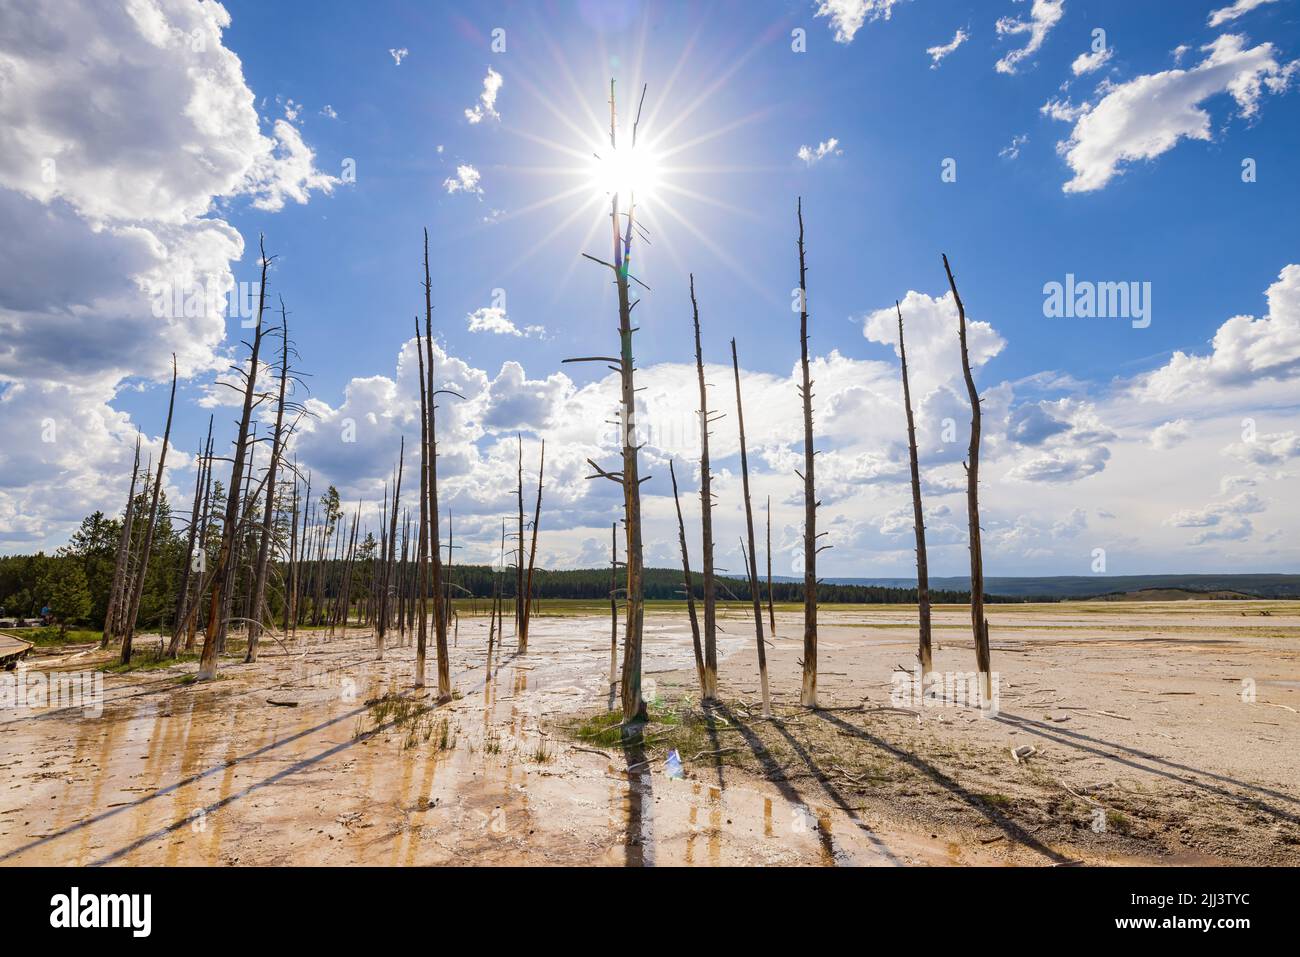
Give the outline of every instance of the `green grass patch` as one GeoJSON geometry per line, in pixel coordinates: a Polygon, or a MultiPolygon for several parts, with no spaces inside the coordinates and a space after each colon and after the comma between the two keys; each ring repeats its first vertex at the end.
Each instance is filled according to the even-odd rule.
{"type": "Polygon", "coordinates": [[[45,647],[87,643],[98,643],[102,638],[102,631],[98,630],[69,628],[61,637],[58,626],[46,626],[37,628],[9,629],[7,633],[19,638],[32,642],[37,646],[45,647]]]}
{"type": "Polygon", "coordinates": [[[158,649],[141,649],[133,652],[132,661],[126,665],[117,660],[103,666],[99,669],[105,673],[120,674],[138,671],[152,671],[168,668],[179,663],[196,662],[201,658],[198,652],[181,653],[175,658],[168,657],[158,649]]]}

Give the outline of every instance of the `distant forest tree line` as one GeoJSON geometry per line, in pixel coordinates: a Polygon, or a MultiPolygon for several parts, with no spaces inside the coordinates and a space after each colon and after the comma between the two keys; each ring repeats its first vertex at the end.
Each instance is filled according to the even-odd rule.
{"type": "MultiPolygon", "coordinates": [[[[66,545],[53,554],[0,556],[0,617],[36,618],[47,606],[54,621],[102,629],[107,610],[123,520],[97,511],[83,520],[66,545]]],[[[142,595],[139,620],[141,627],[166,630],[175,626],[177,589],[186,565],[187,532],[175,524],[165,493],[160,495],[159,514],[142,595]]],[[[609,600],[610,572],[607,568],[534,571],[531,593],[535,599],[609,600]]],[[[490,599],[497,587],[513,601],[517,577],[485,565],[450,566],[447,584],[456,599],[490,599]]],[[[821,583],[817,589],[820,601],[851,604],[916,603],[916,588],[821,583]]],[[[374,594],[378,544],[371,534],[357,544],[357,556],[348,586],[350,605],[363,620],[369,620],[368,604],[374,594]]],[[[331,604],[338,600],[347,577],[345,560],[326,559],[314,570],[320,577],[320,590],[310,592],[299,611],[300,624],[313,623],[312,597],[331,604]]],[[[681,570],[648,567],[645,571],[645,597],[649,600],[684,600],[685,592],[681,570]]],[[[752,601],[748,581],[719,575],[716,580],[720,600],[752,601]]],[[[802,602],[804,583],[776,581],[772,585],[772,599],[779,603],[802,602]]],[[[931,590],[932,601],[963,605],[970,599],[967,591],[931,590]]],[[[267,604],[277,620],[284,616],[283,589],[267,589],[267,604]]],[[[703,576],[692,574],[696,598],[702,596],[703,576]]],[[[146,507],[149,488],[137,493],[137,506],[146,507]]],[[[275,581],[284,581],[284,568],[276,562],[275,581]]],[[[767,599],[766,585],[760,580],[760,599],[767,599]]],[[[989,602],[1015,601],[988,595],[989,602]]],[[[220,536],[215,529],[207,540],[214,543],[220,536]]]]}

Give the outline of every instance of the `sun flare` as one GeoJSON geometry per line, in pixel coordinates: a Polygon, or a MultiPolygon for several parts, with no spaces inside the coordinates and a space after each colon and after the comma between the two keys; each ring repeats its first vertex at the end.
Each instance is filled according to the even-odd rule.
{"type": "Polygon", "coordinates": [[[592,156],[591,180],[599,194],[604,197],[618,196],[622,205],[634,196],[639,203],[652,198],[661,181],[661,165],[651,149],[644,145],[638,144],[606,149],[592,156]]]}

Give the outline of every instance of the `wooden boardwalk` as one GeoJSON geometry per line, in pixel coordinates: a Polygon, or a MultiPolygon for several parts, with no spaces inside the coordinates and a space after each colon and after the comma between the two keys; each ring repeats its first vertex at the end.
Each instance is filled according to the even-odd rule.
{"type": "Polygon", "coordinates": [[[32,642],[4,633],[0,633],[0,668],[9,669],[15,667],[18,661],[22,659],[33,646],[32,642]]]}

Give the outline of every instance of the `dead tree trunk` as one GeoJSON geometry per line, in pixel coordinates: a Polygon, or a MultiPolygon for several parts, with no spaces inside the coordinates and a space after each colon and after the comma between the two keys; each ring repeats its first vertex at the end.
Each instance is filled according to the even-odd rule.
{"type": "Polygon", "coordinates": [[[697,677],[700,683],[702,700],[708,690],[705,674],[705,663],[701,643],[700,626],[697,614],[683,518],[680,505],[673,461],[670,458],[670,472],[679,527],[679,542],[682,559],[685,595],[689,620],[691,628],[697,671],[697,677]]]}
{"type": "Polygon", "coordinates": [[[190,577],[196,573],[201,578],[205,566],[201,560],[196,562],[195,543],[203,541],[198,536],[204,490],[211,460],[213,416],[210,416],[207,436],[196,459],[198,465],[196,476],[183,570],[173,621],[173,634],[167,647],[167,656],[174,658],[179,654],[182,633],[187,629],[191,604],[189,589],[190,577]]]}
{"type": "Polygon", "coordinates": [[[711,419],[708,409],[708,402],[703,360],[698,308],[692,273],[690,279],[690,291],[692,304],[696,362],[699,396],[699,422],[701,441],[700,469],[701,473],[702,587],[704,647],[704,665],[702,695],[703,702],[717,699],[716,599],[712,513],[711,470],[709,444],[711,419]]]}
{"type": "Polygon", "coordinates": [[[416,572],[414,579],[414,599],[418,621],[416,631],[415,688],[419,689],[425,687],[428,617],[427,596],[428,500],[429,453],[427,405],[429,401],[423,354],[423,345],[416,320],[416,340],[420,379],[421,436],[419,526],[416,572]]]}
{"type": "MultiPolygon", "coordinates": [[[[304,565],[308,559],[309,551],[308,537],[309,517],[312,510],[311,499],[311,474],[309,470],[305,482],[304,493],[301,500],[302,524],[298,536],[298,556],[293,567],[292,585],[288,605],[288,623],[285,629],[296,638],[297,629],[301,619],[301,597],[304,591],[304,565]]],[[[299,505],[295,505],[295,519],[299,505]]],[[[295,474],[297,470],[295,461],[295,474]]]]}
{"type": "Polygon", "coordinates": [[[245,377],[244,400],[231,474],[224,519],[221,544],[214,573],[207,628],[197,677],[199,681],[215,679],[217,671],[217,650],[223,638],[229,613],[234,572],[232,557],[239,525],[243,470],[255,393],[261,342],[263,335],[262,319],[265,307],[267,272],[270,261],[266,256],[263,243],[259,237],[261,268],[259,301],[253,339],[250,349],[250,365],[245,377]]]}
{"type": "Polygon", "coordinates": [[[808,343],[808,319],[804,228],[800,198],[797,205],[799,270],[800,333],[802,382],[800,388],[803,405],[804,435],[804,472],[800,475],[804,483],[805,528],[804,535],[804,639],[801,705],[810,708],[817,708],[817,594],[816,557],[818,550],[816,526],[816,511],[819,504],[815,497],[812,397],[808,343]]]}
{"type": "Polygon", "coordinates": [[[528,631],[531,614],[531,606],[532,590],[542,499],[545,447],[545,441],[542,440],[536,502],[525,590],[523,625],[520,635],[518,652],[523,655],[528,649],[528,631]]]}
{"type": "Polygon", "coordinates": [[[967,477],[968,520],[971,575],[971,618],[976,655],[984,706],[990,706],[992,701],[991,666],[987,620],[984,615],[984,584],[978,501],[978,483],[981,424],[980,400],[970,366],[964,305],[958,293],[954,278],[945,253],[942,259],[959,316],[959,339],[964,377],[972,410],[971,430],[966,467],[967,477]]]}
{"type": "Polygon", "coordinates": [[[285,444],[284,427],[284,414],[287,388],[290,346],[287,329],[287,313],[282,298],[280,298],[281,316],[282,354],[276,416],[266,482],[266,497],[262,520],[261,534],[256,561],[251,615],[248,624],[248,638],[245,663],[256,662],[258,642],[263,625],[263,606],[272,540],[276,484],[279,461],[285,444]]]}
{"type": "Polygon", "coordinates": [[[524,507],[522,473],[522,434],[517,432],[518,451],[517,484],[518,522],[517,526],[515,610],[515,629],[517,641],[522,639],[524,612],[524,507]]]}
{"type": "Polygon", "coordinates": [[[922,680],[932,669],[931,626],[931,613],[928,580],[928,566],[916,436],[904,339],[904,328],[900,305],[896,300],[899,328],[899,347],[902,382],[909,446],[909,456],[914,518],[918,588],[919,640],[918,658],[922,680]]]}
{"type": "Polygon", "coordinates": [[[618,632],[617,583],[617,522],[612,522],[611,527],[611,572],[609,596],[610,600],[611,626],[610,657],[610,682],[612,695],[612,687],[617,679],[617,636],[618,632]]]}
{"type": "Polygon", "coordinates": [[[437,702],[442,703],[452,700],[447,640],[448,617],[442,601],[442,582],[441,553],[439,541],[439,518],[437,462],[436,404],[438,395],[447,390],[436,390],[431,324],[432,320],[431,283],[428,254],[428,232],[424,229],[425,302],[426,312],[425,335],[428,414],[427,436],[428,452],[429,541],[430,575],[428,586],[432,593],[434,608],[434,629],[437,658],[438,691],[437,702]]]}
{"type": "Polygon", "coordinates": [[[121,663],[125,665],[131,662],[133,640],[139,608],[146,582],[154,534],[158,517],[159,499],[161,492],[173,416],[177,377],[176,358],[173,352],[173,377],[162,447],[154,485],[150,510],[142,547],[139,572],[128,610],[121,651],[121,663]]]}
{"type": "Polygon", "coordinates": [[[770,495],[766,499],[766,549],[767,583],[767,600],[769,619],[769,629],[772,635],[776,635],[776,626],[774,614],[774,602],[772,576],[771,522],[770,495]]]}
{"type": "Polygon", "coordinates": [[[185,638],[183,648],[187,653],[194,649],[199,618],[206,583],[208,543],[210,535],[213,483],[213,441],[209,439],[206,457],[206,464],[200,532],[197,544],[197,563],[193,598],[189,605],[184,626],[185,638]]]}
{"type": "MultiPolygon", "coordinates": [[[[631,313],[636,304],[629,296],[629,281],[642,282],[631,275],[632,238],[636,229],[634,196],[629,196],[627,213],[620,214],[620,199],[616,191],[611,200],[611,218],[613,261],[609,262],[584,254],[588,258],[611,269],[618,294],[620,349],[619,357],[596,356],[564,361],[599,361],[609,363],[620,376],[620,425],[622,448],[622,471],[608,472],[589,459],[596,475],[620,483],[624,494],[627,547],[627,617],[621,688],[621,697],[626,733],[634,732],[629,726],[644,722],[649,714],[642,696],[642,642],[644,618],[644,581],[639,462],[639,447],[635,422],[635,366],[632,345],[631,313]],[[620,223],[626,217],[626,229],[620,233],[620,223]]],[[[610,150],[617,151],[614,80],[611,80],[610,111],[610,150]]],[[[631,151],[635,151],[639,108],[632,128],[631,151]]]]}
{"type": "Polygon", "coordinates": [[[744,427],[742,398],[736,342],[734,337],[731,342],[735,380],[737,413],[742,473],[742,488],[746,517],[748,546],[746,568],[749,580],[756,632],[757,650],[762,698],[763,718],[771,717],[770,699],[763,629],[763,621],[756,560],[754,530],[747,461],[747,451],[744,427]]]}
{"type": "Polygon", "coordinates": [[[393,567],[396,545],[398,509],[400,500],[401,482],[404,460],[404,435],[399,442],[399,461],[396,473],[388,533],[387,550],[385,557],[382,589],[379,600],[379,613],[376,625],[376,647],[377,657],[382,659],[384,653],[386,633],[390,614],[389,595],[393,574],[393,567]]]}
{"type": "Polygon", "coordinates": [[[128,572],[135,505],[136,488],[139,472],[140,438],[137,434],[131,483],[123,519],[122,533],[119,542],[113,577],[104,622],[104,626],[100,648],[104,649],[116,636],[116,624],[122,599],[129,577],[128,572]]]}

